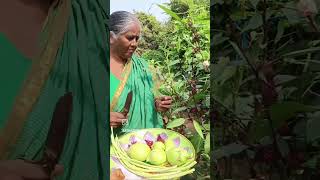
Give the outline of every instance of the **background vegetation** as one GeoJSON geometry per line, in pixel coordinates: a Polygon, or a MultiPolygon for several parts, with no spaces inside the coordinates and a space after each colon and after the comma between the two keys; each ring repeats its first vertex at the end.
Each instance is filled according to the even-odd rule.
{"type": "Polygon", "coordinates": [[[212,36],[211,43],[212,54],[211,79],[211,94],[214,140],[212,157],[214,161],[213,171],[216,179],[268,179],[272,180],[299,179],[319,179],[320,175],[319,167],[320,147],[319,141],[320,133],[320,101],[319,97],[320,61],[319,17],[317,7],[320,7],[317,1],[271,0],[215,0],[211,3],[212,25],[211,32],[212,36]]]}

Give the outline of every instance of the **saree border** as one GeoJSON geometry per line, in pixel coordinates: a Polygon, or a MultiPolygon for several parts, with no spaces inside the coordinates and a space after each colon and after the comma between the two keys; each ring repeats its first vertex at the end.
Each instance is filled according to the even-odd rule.
{"type": "Polygon", "coordinates": [[[116,105],[117,105],[119,98],[122,93],[125,86],[128,80],[130,73],[131,75],[132,65],[132,60],[130,59],[128,63],[125,66],[123,71],[124,73],[122,79],[121,78],[120,83],[112,100],[110,107],[110,112],[113,112],[116,105]]]}
{"type": "Polygon", "coordinates": [[[25,122],[32,111],[39,98],[47,80],[48,79],[52,68],[55,62],[57,54],[67,28],[69,20],[71,8],[71,0],[59,0],[52,4],[50,8],[46,19],[43,26],[43,32],[40,34],[45,36],[40,45],[41,49],[39,54],[32,60],[32,64],[28,74],[22,85],[22,87],[15,98],[13,106],[5,125],[0,134],[0,159],[7,159],[12,149],[16,144],[19,136],[23,129],[25,122]]]}

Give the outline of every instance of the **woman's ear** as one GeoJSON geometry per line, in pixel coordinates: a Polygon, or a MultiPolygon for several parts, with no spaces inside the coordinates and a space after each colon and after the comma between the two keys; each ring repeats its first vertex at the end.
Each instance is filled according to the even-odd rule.
{"type": "Polygon", "coordinates": [[[114,32],[110,31],[110,44],[114,44],[114,43],[116,40],[116,36],[114,32]]]}

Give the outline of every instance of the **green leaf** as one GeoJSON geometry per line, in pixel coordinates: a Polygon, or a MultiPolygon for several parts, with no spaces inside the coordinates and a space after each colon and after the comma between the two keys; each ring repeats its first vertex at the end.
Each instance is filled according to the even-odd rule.
{"type": "Polygon", "coordinates": [[[229,42],[236,51],[245,62],[246,60],[246,59],[243,54],[239,48],[237,44],[231,41],[229,41],[229,42]]]}
{"type": "Polygon", "coordinates": [[[234,66],[227,66],[219,77],[217,77],[216,81],[221,85],[225,83],[225,82],[231,78],[236,74],[237,68],[234,66]]]}
{"type": "Polygon", "coordinates": [[[278,11],[274,11],[270,10],[271,11],[267,11],[266,14],[266,20],[268,21],[271,16],[277,12],[278,11]]]}
{"type": "Polygon", "coordinates": [[[198,93],[192,97],[190,97],[191,99],[189,100],[194,100],[196,104],[197,103],[200,102],[200,101],[205,99],[207,96],[206,92],[201,92],[203,93],[198,93]]]}
{"type": "Polygon", "coordinates": [[[204,139],[203,132],[202,134],[202,129],[200,125],[197,121],[193,120],[193,124],[195,129],[201,138],[204,139]]]}
{"type": "Polygon", "coordinates": [[[317,155],[311,158],[306,162],[301,165],[304,167],[305,167],[316,170],[317,169],[317,165],[320,157],[319,155],[317,155]]]}
{"type": "Polygon", "coordinates": [[[190,140],[190,141],[193,145],[195,149],[196,153],[198,153],[202,150],[204,142],[202,138],[197,134],[196,134],[192,136],[190,140]]]}
{"type": "Polygon", "coordinates": [[[259,141],[264,137],[272,135],[272,130],[268,121],[269,120],[261,119],[257,119],[251,127],[249,132],[250,136],[251,142],[259,141]]]}
{"type": "Polygon", "coordinates": [[[210,121],[208,124],[204,124],[203,126],[206,131],[210,131],[210,121]]]}
{"type": "Polygon", "coordinates": [[[214,151],[213,150],[212,157],[215,159],[219,159],[224,157],[228,157],[234,154],[238,154],[247,149],[248,147],[248,146],[241,144],[234,143],[224,146],[222,146],[222,147],[214,151]]]}
{"type": "Polygon", "coordinates": [[[224,4],[224,0],[213,0],[211,1],[210,2],[210,6],[217,5],[215,4],[220,4],[220,5],[224,4]]]}
{"type": "Polygon", "coordinates": [[[320,44],[320,40],[316,40],[312,41],[308,43],[310,47],[311,46],[316,46],[320,44]]]}
{"type": "MultiPolygon", "coordinates": [[[[205,160],[209,163],[210,162],[210,158],[209,154],[200,154],[204,157],[204,161],[205,160]]],[[[197,179],[200,180],[207,180],[207,178],[203,177],[203,179],[197,179]]]]}
{"type": "Polygon", "coordinates": [[[301,50],[295,51],[288,53],[287,53],[281,56],[296,56],[303,55],[309,53],[318,52],[320,51],[320,47],[312,47],[314,48],[310,48],[301,50]]]}
{"type": "Polygon", "coordinates": [[[294,1],[291,1],[284,6],[286,7],[282,9],[283,14],[286,16],[289,22],[290,23],[292,24],[299,23],[300,20],[299,15],[296,9],[296,5],[294,1]]]}
{"type": "Polygon", "coordinates": [[[254,159],[256,155],[256,152],[252,150],[246,150],[247,155],[250,159],[254,159]]]}
{"type": "Polygon", "coordinates": [[[212,69],[212,77],[215,77],[211,79],[215,80],[220,74],[221,76],[221,72],[222,74],[225,68],[229,63],[230,62],[229,58],[225,57],[223,57],[219,59],[218,63],[213,65],[212,67],[211,65],[212,69]]]}
{"type": "Polygon", "coordinates": [[[213,35],[213,37],[211,41],[211,46],[216,46],[220,44],[225,42],[225,41],[229,40],[229,38],[222,35],[224,34],[220,33],[216,35],[213,35]]]}
{"type": "Polygon", "coordinates": [[[181,19],[177,14],[166,7],[162,5],[158,4],[159,7],[169,15],[173,18],[181,22],[181,19]]]}
{"type": "Polygon", "coordinates": [[[174,60],[170,62],[168,66],[173,66],[179,63],[180,62],[179,58],[178,60],[174,60]]]}
{"type": "Polygon", "coordinates": [[[252,107],[252,104],[254,104],[254,100],[253,96],[250,96],[246,97],[238,97],[234,100],[235,102],[235,112],[233,113],[237,114],[238,117],[242,117],[248,119],[252,118],[251,117],[251,113],[252,115],[254,110],[252,107]]]}
{"type": "Polygon", "coordinates": [[[282,21],[281,20],[278,24],[277,29],[277,33],[275,39],[275,43],[279,42],[279,41],[282,37],[284,33],[284,22],[282,21]]]}
{"type": "Polygon", "coordinates": [[[283,139],[280,137],[279,137],[277,141],[277,142],[279,149],[279,150],[283,157],[287,157],[289,153],[290,150],[289,147],[288,143],[283,139]]]}
{"type": "Polygon", "coordinates": [[[256,8],[257,6],[260,1],[261,0],[250,0],[251,3],[256,10],[256,8]]]}
{"type": "Polygon", "coordinates": [[[186,107],[180,107],[176,109],[171,113],[174,114],[175,114],[179,112],[184,111],[188,108],[186,107]]]}
{"type": "Polygon", "coordinates": [[[230,18],[234,21],[239,21],[247,19],[247,18],[249,15],[249,13],[242,11],[244,10],[239,9],[238,10],[234,10],[230,16],[230,18]]]}
{"type": "Polygon", "coordinates": [[[318,108],[301,104],[297,102],[281,102],[283,103],[273,104],[270,110],[270,113],[274,128],[276,128],[280,126],[283,122],[291,118],[296,116],[297,113],[306,112],[310,112],[315,111],[320,108],[318,108]]]}
{"type": "MultiPolygon", "coordinates": [[[[307,122],[304,120],[297,122],[293,129],[293,132],[297,138],[304,138],[306,137],[307,127],[307,122]]],[[[308,122],[310,121],[309,119],[308,122]]]]}
{"type": "Polygon", "coordinates": [[[180,126],[184,124],[185,120],[184,118],[177,118],[179,119],[175,119],[169,122],[166,127],[169,128],[174,128],[180,126]]]}
{"type": "Polygon", "coordinates": [[[295,79],[296,79],[296,77],[291,75],[279,75],[275,76],[275,84],[277,85],[281,84],[286,83],[295,79]]]}
{"type": "Polygon", "coordinates": [[[209,154],[210,150],[210,133],[208,133],[205,140],[204,149],[205,153],[209,154]]]}
{"type": "Polygon", "coordinates": [[[260,145],[264,146],[268,146],[273,144],[273,139],[271,133],[270,136],[265,136],[265,137],[260,139],[259,142],[260,145]]]}
{"type": "Polygon", "coordinates": [[[263,25],[262,17],[261,14],[256,13],[255,15],[251,17],[247,25],[242,31],[243,32],[250,30],[256,29],[263,25]]]}
{"type": "Polygon", "coordinates": [[[307,128],[306,132],[307,136],[307,140],[308,142],[312,142],[320,138],[320,113],[315,113],[307,122],[307,128]]]}
{"type": "Polygon", "coordinates": [[[256,40],[257,34],[257,32],[255,31],[251,31],[250,33],[251,41],[252,41],[256,40]]]}

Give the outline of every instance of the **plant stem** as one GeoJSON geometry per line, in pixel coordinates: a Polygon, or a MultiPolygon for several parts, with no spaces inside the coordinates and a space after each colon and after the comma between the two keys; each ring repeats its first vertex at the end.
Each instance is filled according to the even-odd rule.
{"type": "Polygon", "coordinates": [[[315,32],[319,32],[319,30],[312,16],[310,15],[306,16],[306,17],[309,21],[310,26],[312,27],[315,32]]]}
{"type": "MultiPolygon", "coordinates": [[[[262,14],[263,28],[263,44],[268,43],[268,35],[267,37],[268,32],[266,19],[267,5],[266,0],[264,0],[263,5],[264,6],[262,14]]],[[[263,60],[265,61],[267,56],[268,44],[264,50],[264,54],[263,58],[264,56],[263,60]]]]}

